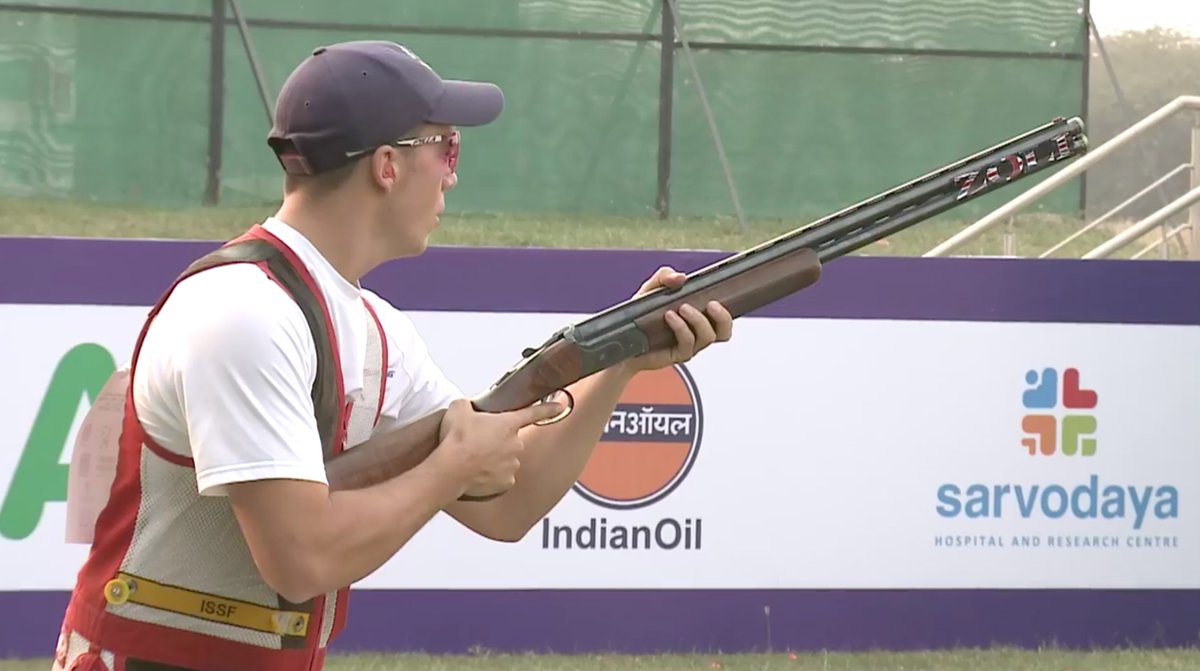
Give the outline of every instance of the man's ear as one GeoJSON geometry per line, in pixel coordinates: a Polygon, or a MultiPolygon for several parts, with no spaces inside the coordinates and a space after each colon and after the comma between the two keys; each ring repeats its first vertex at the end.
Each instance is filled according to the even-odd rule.
{"type": "Polygon", "coordinates": [[[385,145],[377,148],[371,157],[371,169],[372,181],[380,188],[386,191],[394,188],[402,179],[403,162],[398,160],[396,148],[385,145]]]}

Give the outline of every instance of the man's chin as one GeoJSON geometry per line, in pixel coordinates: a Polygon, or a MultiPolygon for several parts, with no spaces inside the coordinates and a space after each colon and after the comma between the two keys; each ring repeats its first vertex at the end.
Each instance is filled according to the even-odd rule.
{"type": "Polygon", "coordinates": [[[431,244],[429,233],[420,239],[414,242],[413,255],[418,255],[426,251],[431,244]]]}
{"type": "Polygon", "coordinates": [[[428,249],[428,244],[414,244],[413,246],[405,249],[393,257],[395,259],[403,259],[417,257],[424,253],[428,249]]]}

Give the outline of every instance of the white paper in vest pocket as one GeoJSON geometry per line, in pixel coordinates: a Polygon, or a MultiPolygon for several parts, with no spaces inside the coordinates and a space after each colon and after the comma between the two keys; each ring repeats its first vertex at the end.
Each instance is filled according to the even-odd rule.
{"type": "Polygon", "coordinates": [[[127,366],[116,370],[106,382],[85,416],[76,436],[68,474],[66,522],[66,542],[91,544],[93,537],[96,519],[107,502],[116,468],[129,373],[127,366]]]}

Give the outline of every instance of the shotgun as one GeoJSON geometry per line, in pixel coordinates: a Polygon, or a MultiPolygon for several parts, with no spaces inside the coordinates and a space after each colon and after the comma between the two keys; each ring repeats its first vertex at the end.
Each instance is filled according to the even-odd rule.
{"type": "MultiPolygon", "coordinates": [[[[622,302],[552,333],[540,346],[524,349],[519,360],[471,403],[477,411],[505,412],[566,396],[565,411],[546,423],[561,421],[571,411],[574,402],[566,388],[577,381],[640,354],[673,345],[675,337],[663,319],[665,311],[688,303],[702,311],[710,300],[720,301],[735,319],[816,283],[823,264],[1028,176],[1081,156],[1089,149],[1082,119],[1055,117],[1050,122],[808,224],[687,274],[681,288],[661,288],[622,302]]],[[[394,477],[416,466],[437,448],[442,411],[434,412],[401,428],[377,436],[326,461],[327,476],[332,490],[360,488],[394,477]]],[[[494,498],[501,493],[466,497],[462,500],[482,501],[494,498]]]]}

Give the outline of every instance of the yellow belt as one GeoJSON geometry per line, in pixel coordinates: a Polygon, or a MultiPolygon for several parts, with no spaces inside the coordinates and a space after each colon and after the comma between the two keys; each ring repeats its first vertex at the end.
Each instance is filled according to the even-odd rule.
{"type": "Polygon", "coordinates": [[[125,573],[119,573],[117,577],[107,583],[105,587],[105,597],[108,603],[117,605],[129,602],[216,622],[234,625],[270,634],[303,636],[307,633],[308,613],[278,610],[251,603],[158,583],[125,573]]]}

